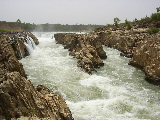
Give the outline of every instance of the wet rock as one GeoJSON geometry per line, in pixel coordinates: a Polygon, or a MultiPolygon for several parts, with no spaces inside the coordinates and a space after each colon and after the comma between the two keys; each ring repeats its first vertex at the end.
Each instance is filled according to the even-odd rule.
{"type": "Polygon", "coordinates": [[[20,73],[22,75],[20,76],[26,77],[25,70],[24,72],[23,66],[17,59],[13,48],[12,47],[8,42],[5,37],[1,36],[0,37],[0,57],[1,55],[0,64],[0,69],[1,67],[0,71],[1,69],[0,75],[3,75],[8,72],[13,72],[15,71],[20,73]]]}
{"type": "Polygon", "coordinates": [[[7,73],[4,75],[5,81],[2,81],[4,82],[0,84],[1,91],[0,96],[0,105],[3,112],[1,116],[5,116],[6,119],[14,118],[18,118],[21,116],[26,116],[24,117],[31,116],[35,116],[39,118],[49,118],[54,120],[58,119],[71,120],[73,119],[71,115],[71,113],[64,100],[62,97],[56,94],[52,93],[50,93],[44,89],[39,92],[33,86],[30,81],[20,75],[20,73],[16,72],[9,72],[11,73],[7,73]]]}
{"type": "Polygon", "coordinates": [[[28,32],[6,32],[2,34],[1,32],[1,38],[5,39],[7,40],[9,44],[11,44],[12,47],[15,53],[17,59],[21,59],[29,55],[30,55],[29,48],[34,49],[35,45],[36,43],[36,45],[40,43],[39,42],[38,40],[32,33],[28,32]]]}
{"type": "Polygon", "coordinates": [[[127,30],[122,27],[119,27],[119,29],[114,29],[113,31],[113,27],[105,27],[105,29],[96,31],[97,35],[98,35],[101,42],[105,45],[109,47],[112,47],[121,51],[122,53],[119,55],[131,58],[130,62],[129,60],[129,65],[131,65],[140,69],[144,71],[146,75],[146,80],[151,83],[156,85],[160,85],[160,51],[159,53],[160,49],[160,32],[156,34],[150,35],[148,32],[149,28],[155,27],[159,27],[159,21],[148,22],[146,21],[138,21],[132,23],[133,28],[131,30],[127,30]]]}
{"type": "Polygon", "coordinates": [[[158,85],[160,85],[160,51],[159,53],[160,49],[160,40],[158,36],[153,36],[153,38],[149,38],[144,40],[145,41],[141,41],[141,44],[139,44],[134,52],[134,54],[129,63],[131,65],[138,67],[140,66],[141,70],[142,68],[143,70],[146,74],[146,80],[150,82],[151,83],[158,85]]]}
{"type": "Polygon", "coordinates": [[[59,95],[50,92],[48,88],[42,85],[39,85],[36,90],[29,80],[28,80],[22,65],[18,60],[16,57],[15,51],[11,45],[4,36],[0,36],[0,119],[4,119],[4,118],[8,120],[13,119],[22,119],[20,120],[27,119],[25,120],[31,119],[38,120],[43,119],[58,120],[73,120],[72,115],[67,105],[66,104],[64,99],[59,95]]]}
{"type": "Polygon", "coordinates": [[[93,34],[84,34],[66,33],[59,33],[54,35],[56,41],[61,44],[70,51],[69,55],[73,56],[78,59],[77,66],[81,68],[82,68],[82,70],[90,74],[92,74],[92,71],[96,71],[95,67],[96,68],[100,68],[99,67],[104,65],[102,59],[106,59],[107,58],[106,53],[103,49],[102,44],[97,35],[93,34]]]}

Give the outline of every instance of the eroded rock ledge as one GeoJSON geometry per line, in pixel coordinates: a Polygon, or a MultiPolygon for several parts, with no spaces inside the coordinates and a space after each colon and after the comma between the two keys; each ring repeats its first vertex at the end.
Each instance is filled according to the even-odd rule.
{"type": "Polygon", "coordinates": [[[112,29],[108,29],[97,33],[99,35],[100,41],[102,41],[104,45],[120,50],[122,52],[121,55],[127,57],[131,58],[128,64],[138,68],[139,68],[145,72],[146,76],[145,80],[146,79],[149,82],[156,85],[160,85],[160,42],[160,32],[156,34],[152,35],[149,34],[148,31],[149,28],[138,28],[134,29],[134,28],[130,30],[122,30],[120,29],[112,31],[112,29]]]}
{"type": "Polygon", "coordinates": [[[54,36],[57,42],[64,45],[64,47],[69,49],[71,55],[77,58],[78,60],[77,64],[80,67],[86,72],[90,74],[97,68],[104,65],[102,59],[107,57],[105,52],[103,49],[102,45],[105,45],[109,47],[112,47],[121,51],[121,55],[127,57],[131,58],[131,59],[128,64],[133,66],[139,68],[145,72],[146,76],[146,80],[151,83],[156,85],[160,85],[160,32],[153,34],[152,35],[148,33],[148,30],[153,27],[157,27],[157,26],[159,22],[141,22],[137,21],[139,22],[132,23],[132,29],[128,30],[125,26],[122,25],[117,27],[116,26],[104,27],[97,30],[90,34],[86,34],[64,33],[59,33],[54,36]]]}
{"type": "MultiPolygon", "coordinates": [[[[10,41],[12,40],[7,38],[9,37],[1,33],[0,38],[0,119],[6,119],[8,120],[13,119],[26,120],[30,119],[35,120],[44,119],[49,120],[73,120],[71,113],[64,100],[62,97],[56,94],[52,93],[50,93],[49,89],[42,85],[39,85],[36,89],[32,84],[29,79],[28,80],[22,65],[18,60],[19,57],[14,48],[12,45],[13,44],[12,42],[18,41],[20,44],[20,39],[24,38],[22,37],[18,38],[14,38],[15,41],[10,41]]],[[[27,35],[31,37],[29,34],[27,35]]],[[[12,37],[10,34],[9,36],[12,37]]]]}
{"type": "Polygon", "coordinates": [[[78,59],[77,66],[81,68],[82,68],[82,70],[90,74],[92,74],[93,71],[96,71],[96,68],[100,68],[99,67],[104,65],[102,59],[106,59],[107,58],[106,53],[103,49],[102,47],[102,43],[98,40],[98,36],[93,34],[84,34],[66,33],[58,33],[54,35],[56,42],[64,45],[64,48],[66,48],[71,52],[69,53],[72,57],[73,56],[78,59]]]}

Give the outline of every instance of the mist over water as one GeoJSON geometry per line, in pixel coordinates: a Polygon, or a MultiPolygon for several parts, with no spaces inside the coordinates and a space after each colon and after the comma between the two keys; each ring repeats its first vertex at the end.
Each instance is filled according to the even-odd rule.
{"type": "Polygon", "coordinates": [[[120,52],[116,50],[110,48],[104,47],[108,57],[104,62],[105,65],[99,69],[94,74],[90,75],[81,71],[77,66],[77,60],[71,57],[67,49],[64,49],[62,45],[56,43],[54,39],[51,39],[54,33],[34,33],[39,40],[40,43],[35,49],[31,55],[19,61],[23,63],[23,65],[29,79],[31,79],[32,83],[36,86],[40,84],[45,85],[51,89],[53,93],[54,92],[62,95],[62,96],[66,101],[72,113],[75,120],[160,120],[160,88],[147,83],[144,79],[145,76],[143,72],[135,68],[128,65],[129,59],[124,57],[119,56],[120,52]]]}

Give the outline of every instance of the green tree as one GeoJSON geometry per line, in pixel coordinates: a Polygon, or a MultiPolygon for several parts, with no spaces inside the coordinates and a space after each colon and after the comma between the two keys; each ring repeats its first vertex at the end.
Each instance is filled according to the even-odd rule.
{"type": "Polygon", "coordinates": [[[116,17],[115,19],[114,17],[114,23],[117,27],[118,25],[118,24],[121,20],[120,19],[116,17]]]}
{"type": "Polygon", "coordinates": [[[151,16],[151,18],[153,21],[160,20],[160,13],[153,13],[151,16]]]}
{"type": "Polygon", "coordinates": [[[132,27],[130,23],[131,23],[131,22],[126,19],[125,21],[125,25],[129,31],[132,27]]]}
{"type": "Polygon", "coordinates": [[[157,13],[160,12],[160,6],[159,8],[155,8],[157,9],[157,13]]]}

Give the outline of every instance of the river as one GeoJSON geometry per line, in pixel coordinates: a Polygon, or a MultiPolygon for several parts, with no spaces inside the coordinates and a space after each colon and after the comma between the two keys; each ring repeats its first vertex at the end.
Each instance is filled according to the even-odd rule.
{"type": "Polygon", "coordinates": [[[148,83],[144,80],[145,75],[142,71],[128,65],[129,59],[124,57],[120,56],[120,52],[114,49],[103,46],[108,58],[105,60],[103,60],[104,66],[99,69],[94,74],[90,75],[81,71],[77,66],[77,60],[71,56],[69,56],[68,50],[63,48],[62,44],[56,44],[55,40],[50,38],[54,35],[54,33],[33,33],[39,40],[40,44],[33,50],[31,55],[19,61],[23,64],[23,65],[28,77],[32,82],[36,86],[40,84],[45,85],[53,92],[62,95],[69,107],[75,120],[160,120],[160,88],[152,85],[148,83]]]}

